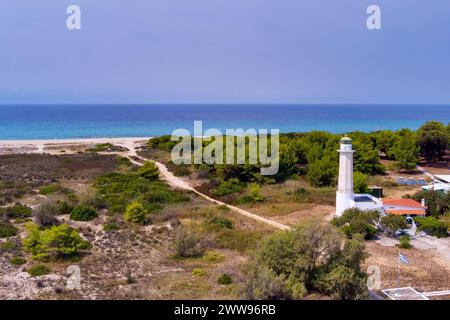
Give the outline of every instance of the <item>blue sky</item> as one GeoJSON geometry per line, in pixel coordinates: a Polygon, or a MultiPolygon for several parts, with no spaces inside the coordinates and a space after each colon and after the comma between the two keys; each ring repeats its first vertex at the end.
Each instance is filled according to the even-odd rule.
{"type": "Polygon", "coordinates": [[[450,103],[450,2],[441,0],[166,0],[2,0],[0,4],[0,103],[280,103],[450,103]],[[82,11],[82,31],[70,31],[65,28],[66,9],[69,4],[78,4],[82,11]],[[371,4],[378,4],[382,10],[382,30],[370,31],[366,28],[366,9],[371,4]]]}

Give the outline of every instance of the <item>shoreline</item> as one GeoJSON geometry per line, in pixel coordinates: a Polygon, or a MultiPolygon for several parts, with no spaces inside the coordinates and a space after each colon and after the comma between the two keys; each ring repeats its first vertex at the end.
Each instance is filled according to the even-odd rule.
{"type": "Polygon", "coordinates": [[[63,149],[65,153],[74,153],[78,151],[77,148],[83,148],[94,147],[95,145],[107,143],[127,148],[129,150],[134,150],[140,143],[141,145],[153,137],[125,137],[119,138],[82,138],[60,139],[21,140],[0,140],[0,155],[13,154],[42,153],[47,153],[54,154],[62,151],[63,149]]]}

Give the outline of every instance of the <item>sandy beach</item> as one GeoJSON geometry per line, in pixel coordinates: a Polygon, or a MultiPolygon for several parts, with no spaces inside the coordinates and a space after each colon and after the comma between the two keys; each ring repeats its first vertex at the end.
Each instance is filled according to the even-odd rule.
{"type": "Polygon", "coordinates": [[[63,152],[68,154],[77,152],[83,149],[94,147],[95,145],[109,143],[126,148],[133,151],[137,145],[141,144],[150,139],[150,137],[125,137],[123,138],[89,138],[67,139],[30,140],[0,140],[0,154],[42,153],[60,153],[64,150],[63,152]]]}

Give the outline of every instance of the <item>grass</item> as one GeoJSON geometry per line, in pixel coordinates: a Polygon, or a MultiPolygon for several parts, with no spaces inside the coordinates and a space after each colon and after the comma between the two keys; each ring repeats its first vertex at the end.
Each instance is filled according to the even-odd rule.
{"type": "Polygon", "coordinates": [[[5,238],[15,236],[17,233],[17,228],[14,227],[11,223],[7,222],[0,222],[0,238],[5,238]]]}
{"type": "Polygon", "coordinates": [[[22,257],[17,256],[12,258],[11,257],[10,262],[11,264],[17,266],[22,265],[26,263],[26,259],[25,259],[22,257]]]}

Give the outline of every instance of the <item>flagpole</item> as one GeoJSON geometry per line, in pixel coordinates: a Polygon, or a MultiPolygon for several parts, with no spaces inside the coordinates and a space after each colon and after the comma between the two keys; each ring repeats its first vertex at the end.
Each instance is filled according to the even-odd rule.
{"type": "Polygon", "coordinates": [[[398,263],[398,271],[397,288],[397,296],[400,296],[400,290],[399,292],[400,286],[400,266],[401,268],[400,263],[400,257],[401,253],[399,248],[398,263]]]}

